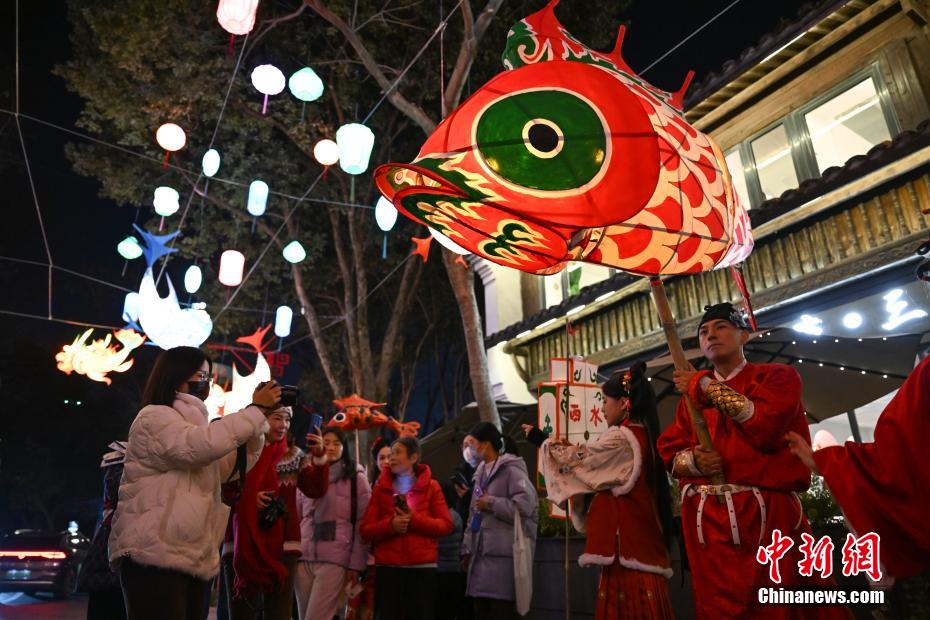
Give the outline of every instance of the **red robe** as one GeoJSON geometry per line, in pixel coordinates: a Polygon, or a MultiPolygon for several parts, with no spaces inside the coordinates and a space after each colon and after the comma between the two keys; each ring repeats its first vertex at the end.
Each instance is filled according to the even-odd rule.
{"type": "MultiPolygon", "coordinates": [[[[697,521],[701,495],[683,492],[681,512],[685,543],[691,568],[695,608],[697,618],[813,618],[850,617],[843,608],[760,605],[756,593],[759,587],[781,587],[805,584],[824,585],[833,582],[819,577],[802,578],[798,571],[800,532],[812,532],[796,493],[806,490],[810,483],[810,471],[788,450],[784,435],[790,429],[809,439],[810,435],[801,402],[801,378],[793,368],[778,364],[748,364],[725,383],[752,401],[753,415],[742,423],[735,422],[709,404],[699,385],[702,372],[692,382],[690,391],[695,403],[704,413],[715,450],[721,455],[726,483],[754,487],[758,490],[732,494],[740,545],[735,545],[727,505],[709,495],[704,503],[701,520],[704,545],[698,539],[697,521]],[[769,567],[755,560],[759,546],[771,544],[774,528],[794,540],[794,545],[780,561],[781,584],[775,584],[769,578],[769,567]],[[760,499],[765,505],[765,521],[763,525],[760,499]]],[[[675,420],[657,440],[660,455],[671,472],[675,455],[698,444],[684,400],[679,403],[675,420]]],[[[709,477],[679,477],[679,485],[685,492],[690,485],[713,484],[709,477]]]]}
{"type": "Polygon", "coordinates": [[[847,443],[843,446],[828,447],[814,452],[814,459],[830,490],[850,524],[859,536],[875,531],[880,537],[880,561],[894,577],[903,578],[930,569],[930,529],[927,524],[930,513],[930,465],[927,461],[926,443],[930,433],[930,358],[925,358],[914,370],[882,413],[875,428],[874,443],[847,443]]]}

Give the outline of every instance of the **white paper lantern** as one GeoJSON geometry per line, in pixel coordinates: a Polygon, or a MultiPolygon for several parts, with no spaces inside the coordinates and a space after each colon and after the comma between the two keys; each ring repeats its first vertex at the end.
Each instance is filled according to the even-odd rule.
{"type": "Polygon", "coordinates": [[[834,435],[825,429],[821,429],[816,432],[813,438],[812,445],[812,449],[815,451],[828,447],[837,446],[840,445],[834,435]]]}
{"type": "Polygon", "coordinates": [[[381,196],[377,202],[375,208],[375,217],[377,225],[382,231],[387,232],[393,228],[397,220],[398,212],[391,201],[381,196]]]}
{"type": "Polygon", "coordinates": [[[123,307],[122,318],[125,322],[130,323],[137,322],[139,314],[140,296],[138,292],[133,291],[126,294],[123,307]]]}
{"type": "Polygon", "coordinates": [[[456,243],[447,236],[430,227],[429,228],[430,234],[445,248],[459,255],[468,255],[470,252],[456,243]]]}
{"type": "Polygon", "coordinates": [[[216,15],[219,23],[223,29],[233,35],[244,35],[250,33],[254,26],[259,0],[220,0],[218,6],[216,15]]]}
{"type": "Polygon", "coordinates": [[[313,101],[319,98],[323,93],[324,89],[324,85],[322,81],[313,69],[309,67],[305,67],[292,74],[288,81],[288,87],[292,94],[298,99],[305,102],[313,101]]]}
{"type": "Polygon", "coordinates": [[[282,92],[286,84],[285,76],[277,67],[268,64],[258,66],[251,72],[251,80],[254,87],[261,93],[265,95],[276,95],[282,92]]]}
{"type": "Polygon", "coordinates": [[[126,260],[132,260],[138,258],[143,254],[143,250],[138,241],[134,236],[128,236],[117,245],[117,252],[126,260]]]}
{"type": "Polygon", "coordinates": [[[219,274],[219,281],[226,286],[237,286],[242,283],[245,258],[241,252],[234,250],[226,250],[221,254],[219,274]]]}
{"type": "Polygon", "coordinates": [[[253,85],[260,93],[264,94],[264,100],[262,114],[266,114],[269,95],[276,95],[280,93],[285,89],[286,81],[284,74],[276,67],[269,64],[257,66],[251,73],[251,80],[253,85]]]}
{"type": "Polygon", "coordinates": [[[201,286],[202,282],[202,271],[200,267],[196,265],[191,265],[186,271],[184,277],[184,283],[185,289],[188,293],[192,294],[197,292],[201,286]]]}
{"type": "Polygon", "coordinates": [[[275,335],[281,338],[289,336],[291,332],[291,327],[293,315],[293,311],[287,306],[279,306],[276,310],[274,329],[275,335]]]}
{"type": "Polygon", "coordinates": [[[352,123],[341,126],[336,133],[336,140],[339,151],[339,165],[342,170],[353,175],[362,174],[367,170],[374,143],[374,134],[370,129],[363,125],[356,123],[352,123]]]}
{"type": "Polygon", "coordinates": [[[282,253],[283,257],[290,263],[298,263],[302,261],[306,258],[306,252],[300,241],[294,240],[290,242],[283,248],[282,253]]]}
{"type": "Polygon", "coordinates": [[[171,216],[179,210],[179,193],[171,187],[162,186],[155,189],[153,203],[156,213],[163,217],[171,216]]]}
{"type": "Polygon", "coordinates": [[[202,166],[203,174],[208,177],[212,177],[217,173],[220,166],[221,160],[219,152],[215,149],[211,148],[204,155],[202,159],[202,166]]]}
{"type": "Polygon", "coordinates": [[[268,184],[260,180],[255,180],[250,184],[247,201],[247,209],[248,213],[255,217],[263,215],[265,211],[269,190],[268,184]]]}
{"type": "Polygon", "coordinates": [[[316,160],[323,166],[329,166],[333,165],[339,161],[340,153],[337,143],[329,139],[321,139],[314,147],[313,153],[316,160]]]}
{"type": "Polygon", "coordinates": [[[169,152],[174,152],[179,150],[185,146],[186,142],[186,135],[183,129],[175,123],[165,123],[159,127],[156,133],[156,140],[161,148],[169,152]]]}

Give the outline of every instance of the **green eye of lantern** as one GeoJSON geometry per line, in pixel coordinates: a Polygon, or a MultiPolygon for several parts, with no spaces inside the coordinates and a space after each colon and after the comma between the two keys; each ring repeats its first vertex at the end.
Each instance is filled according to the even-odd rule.
{"type": "Polygon", "coordinates": [[[521,186],[546,191],[570,190],[585,185],[597,175],[604,162],[606,150],[606,136],[602,121],[590,104],[575,95],[561,91],[532,91],[518,94],[499,100],[487,108],[478,120],[476,134],[477,149],[489,168],[508,181],[521,186]]]}

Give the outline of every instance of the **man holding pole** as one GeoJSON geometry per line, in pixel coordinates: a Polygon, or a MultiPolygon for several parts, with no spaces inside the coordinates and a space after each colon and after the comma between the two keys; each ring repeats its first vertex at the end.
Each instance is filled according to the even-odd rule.
{"type": "Polygon", "coordinates": [[[680,392],[689,396],[706,420],[713,448],[699,446],[684,397],[679,404],[675,420],[657,440],[659,453],[681,488],[681,511],[684,540],[692,573],[695,609],[698,618],[752,618],[849,617],[843,608],[769,606],[758,603],[757,590],[761,587],[785,587],[831,583],[818,575],[802,578],[798,569],[800,534],[811,531],[796,494],[809,488],[810,472],[792,455],[783,436],[790,430],[809,440],[809,432],[801,402],[801,378],[792,367],[780,364],[750,364],[742,353],[750,334],[746,320],[729,302],[706,307],[698,329],[700,348],[714,371],[676,370],[673,377],[680,392]],[[790,548],[779,547],[780,583],[772,581],[770,564],[756,560],[760,549],[773,543],[773,538],[787,537],[794,541],[790,548]],[[726,484],[719,484],[721,473],[726,484]]]}

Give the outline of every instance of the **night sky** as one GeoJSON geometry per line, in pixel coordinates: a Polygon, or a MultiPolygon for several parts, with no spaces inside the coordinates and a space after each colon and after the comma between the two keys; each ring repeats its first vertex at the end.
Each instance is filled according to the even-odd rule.
{"type": "MultiPolygon", "coordinates": [[[[99,198],[97,181],[76,175],[64,155],[64,145],[74,137],[23,118],[22,126],[54,264],[127,288],[137,287],[137,269],[122,277],[123,261],[115,252],[116,243],[128,234],[137,211],[99,198]]],[[[63,81],[51,73],[52,67],[70,57],[66,3],[61,0],[21,1],[21,112],[66,127],[73,127],[81,101],[65,89],[63,81]]],[[[695,84],[776,27],[781,18],[794,18],[802,3],[796,0],[764,3],[743,0],[644,76],[659,87],[676,90],[689,69],[696,70],[695,84]]],[[[0,184],[3,224],[0,228],[0,256],[45,262],[45,252],[12,116],[0,113],[0,184]]],[[[645,67],[732,1],[716,0],[659,3],[634,0],[632,7],[620,15],[628,24],[623,56],[634,70],[645,67]]],[[[62,392],[55,397],[66,398],[69,394],[100,393],[107,388],[94,385],[83,377],[55,378],[54,352],[80,332],[80,327],[0,314],[3,320],[3,349],[8,353],[25,346],[44,353],[33,358],[29,372],[62,392]]],[[[54,276],[53,314],[58,318],[117,326],[125,292],[58,272],[54,276]]],[[[0,310],[45,315],[47,310],[46,268],[0,261],[0,310]]],[[[0,38],[0,108],[14,108],[14,2],[3,2],[2,14],[3,34],[0,38]]],[[[563,0],[559,13],[585,8],[583,0],[563,0]]],[[[12,437],[5,427],[0,450],[23,438],[12,437]]],[[[106,442],[91,455],[81,455],[80,461],[96,462],[106,442]]],[[[157,352],[154,347],[144,347],[140,367],[157,352]]],[[[144,208],[139,221],[155,216],[144,208]]],[[[204,2],[204,10],[215,10],[215,2],[204,2]]],[[[180,281],[181,273],[172,273],[172,279],[180,281]]]]}

